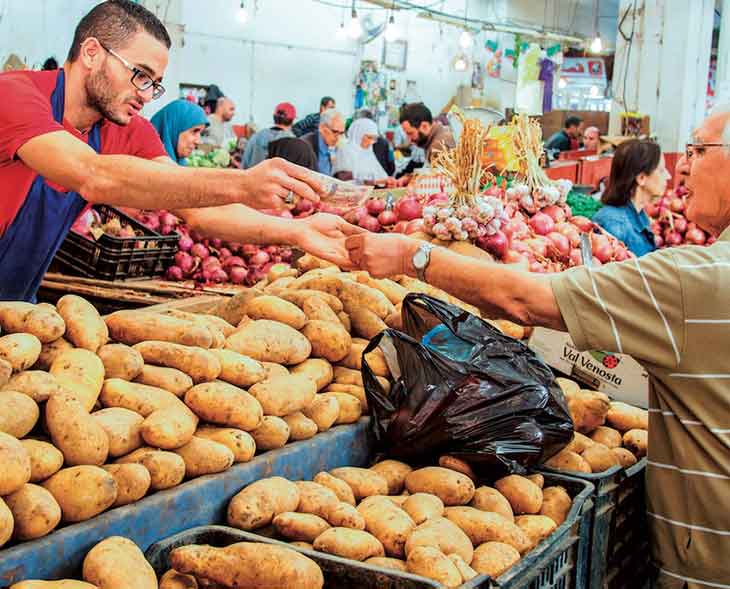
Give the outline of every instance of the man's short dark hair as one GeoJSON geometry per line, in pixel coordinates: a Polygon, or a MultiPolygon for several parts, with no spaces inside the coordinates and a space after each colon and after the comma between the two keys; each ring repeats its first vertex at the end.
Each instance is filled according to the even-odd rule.
{"type": "Polygon", "coordinates": [[[375,120],[375,117],[372,111],[368,109],[361,109],[355,113],[352,120],[365,119],[375,120]]]}
{"type": "Polygon", "coordinates": [[[329,96],[325,96],[321,98],[320,103],[320,108],[325,108],[330,102],[332,103],[336,103],[335,99],[333,97],[329,96]]]}
{"type": "Polygon", "coordinates": [[[288,118],[283,112],[278,111],[273,115],[274,124],[281,126],[289,126],[293,124],[293,119],[288,118]]]}
{"type": "Polygon", "coordinates": [[[422,122],[432,123],[433,119],[431,111],[422,103],[411,103],[403,106],[400,115],[400,124],[407,121],[413,128],[418,128],[422,122]]]}
{"type": "Polygon", "coordinates": [[[564,127],[567,129],[568,128],[575,127],[579,126],[582,122],[582,118],[572,115],[574,116],[570,116],[565,119],[564,127]]]}
{"type": "Polygon", "coordinates": [[[108,0],[95,7],[83,17],[76,28],[73,41],[67,59],[72,62],[78,59],[83,42],[90,37],[95,37],[105,46],[114,50],[122,47],[129,38],[142,30],[163,43],[169,50],[172,44],[170,37],[164,25],[154,14],[142,6],[130,0],[108,0]]]}

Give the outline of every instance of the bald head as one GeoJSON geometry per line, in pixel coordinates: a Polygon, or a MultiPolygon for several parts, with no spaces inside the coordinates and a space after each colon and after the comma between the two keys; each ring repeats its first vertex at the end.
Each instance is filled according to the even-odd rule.
{"type": "Polygon", "coordinates": [[[226,97],[220,97],[216,103],[216,107],[215,114],[224,122],[228,122],[232,120],[235,114],[235,104],[230,98],[226,97]]]}

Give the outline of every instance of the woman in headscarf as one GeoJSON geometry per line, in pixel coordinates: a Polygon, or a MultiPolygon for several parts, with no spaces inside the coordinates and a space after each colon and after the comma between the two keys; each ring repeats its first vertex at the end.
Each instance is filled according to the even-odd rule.
{"type": "Polygon", "coordinates": [[[208,121],[203,109],[195,103],[182,99],[178,99],[164,107],[151,118],[151,122],[156,129],[170,158],[180,165],[186,165],[186,158],[190,156],[195,148],[200,144],[202,131],[207,127],[208,121]]]}
{"type": "Polygon", "coordinates": [[[375,183],[385,180],[388,176],[374,153],[373,146],[378,137],[378,129],[376,124],[373,120],[366,118],[354,120],[348,131],[348,141],[337,150],[335,165],[333,172],[336,177],[345,180],[353,179],[360,182],[375,183]]]}
{"type": "Polygon", "coordinates": [[[317,158],[309,144],[301,139],[292,137],[284,137],[269,143],[268,150],[268,158],[280,157],[288,161],[307,168],[313,171],[317,171],[318,167],[317,158]]]}

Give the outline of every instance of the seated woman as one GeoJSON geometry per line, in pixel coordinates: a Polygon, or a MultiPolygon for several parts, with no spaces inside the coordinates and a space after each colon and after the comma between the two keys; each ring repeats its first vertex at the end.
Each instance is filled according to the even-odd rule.
{"type": "Polygon", "coordinates": [[[208,125],[208,120],[202,108],[196,104],[186,100],[178,99],[164,107],[151,118],[151,123],[156,129],[170,158],[180,165],[186,165],[186,160],[201,142],[201,133],[208,125]]]}
{"type": "Polygon", "coordinates": [[[318,164],[316,155],[308,143],[299,138],[291,137],[284,137],[268,143],[268,158],[280,157],[288,161],[299,165],[314,171],[318,171],[318,164]]]}
{"type": "Polygon", "coordinates": [[[632,139],[623,143],[616,149],[613,159],[608,186],[601,199],[605,206],[599,210],[593,218],[594,222],[625,243],[629,250],[637,256],[642,256],[656,249],[649,218],[643,208],[654,198],[664,194],[669,177],[660,148],[657,143],[647,140],[632,139]]]}
{"type": "Polygon", "coordinates": [[[385,184],[388,176],[376,156],[373,147],[379,135],[377,125],[373,120],[366,118],[354,120],[348,131],[348,140],[337,151],[333,172],[335,177],[344,180],[354,180],[365,183],[374,184],[378,183],[385,184]]]}

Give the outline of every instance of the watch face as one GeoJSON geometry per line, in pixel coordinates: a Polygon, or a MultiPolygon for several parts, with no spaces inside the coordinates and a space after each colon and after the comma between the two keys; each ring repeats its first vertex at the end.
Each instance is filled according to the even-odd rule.
{"type": "Polygon", "coordinates": [[[414,266],[418,269],[423,269],[427,261],[427,257],[424,251],[419,249],[414,256],[413,260],[414,266]]]}

